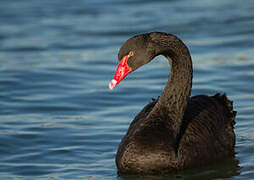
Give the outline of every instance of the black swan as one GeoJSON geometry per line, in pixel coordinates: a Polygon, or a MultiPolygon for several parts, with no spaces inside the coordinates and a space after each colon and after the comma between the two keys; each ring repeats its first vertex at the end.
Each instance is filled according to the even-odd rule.
{"type": "Polygon", "coordinates": [[[218,94],[211,96],[201,95],[190,97],[192,84],[192,60],[188,49],[180,39],[173,35],[160,32],[153,32],[151,33],[137,35],[127,40],[120,49],[118,54],[119,64],[113,79],[109,84],[109,88],[112,89],[128,74],[134,71],[143,65],[150,62],[155,56],[164,55],[169,61],[171,68],[168,81],[161,95],[156,100],[154,99],[147,105],[143,109],[135,118],[130,125],[127,133],[123,138],[119,146],[116,158],[116,165],[120,173],[139,174],[146,174],[165,173],[190,167],[203,165],[209,162],[230,156],[234,156],[235,135],[234,130],[236,111],[233,111],[232,101],[228,100],[225,94],[218,94]]]}

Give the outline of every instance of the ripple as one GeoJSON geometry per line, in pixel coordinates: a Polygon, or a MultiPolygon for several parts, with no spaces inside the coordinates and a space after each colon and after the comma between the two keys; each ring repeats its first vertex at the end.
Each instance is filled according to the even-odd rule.
{"type": "Polygon", "coordinates": [[[21,0],[17,3],[3,0],[0,7],[0,63],[0,84],[1,120],[0,143],[0,173],[1,179],[251,179],[253,175],[253,162],[252,153],[254,148],[253,115],[254,100],[253,89],[254,85],[253,40],[253,2],[205,1],[196,0],[189,4],[186,0],[176,1],[150,1],[138,0],[118,1],[114,0],[89,2],[80,0],[76,2],[58,1],[29,2],[21,0]],[[154,61],[131,74],[113,91],[108,91],[108,83],[111,79],[117,64],[117,54],[121,45],[125,40],[133,35],[152,31],[164,31],[176,34],[187,44],[191,51],[194,67],[194,77],[192,95],[203,94],[213,95],[218,92],[226,92],[230,99],[234,101],[234,107],[238,111],[235,130],[237,135],[236,150],[236,158],[222,161],[218,164],[179,172],[165,176],[118,176],[114,160],[118,145],[121,139],[126,132],[131,121],[135,116],[152,98],[156,98],[161,92],[167,80],[170,68],[165,58],[160,56],[154,61]]]}

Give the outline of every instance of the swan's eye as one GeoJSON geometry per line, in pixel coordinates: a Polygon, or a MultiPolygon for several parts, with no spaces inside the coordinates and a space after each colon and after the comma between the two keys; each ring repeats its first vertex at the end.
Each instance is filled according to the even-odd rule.
{"type": "Polygon", "coordinates": [[[134,55],[134,52],[132,51],[130,51],[128,55],[130,57],[134,55]]]}

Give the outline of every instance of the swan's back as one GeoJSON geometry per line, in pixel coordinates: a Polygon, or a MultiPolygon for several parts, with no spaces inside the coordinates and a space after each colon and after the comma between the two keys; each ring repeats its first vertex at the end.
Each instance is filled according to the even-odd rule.
{"type": "Polygon", "coordinates": [[[195,96],[191,98],[188,104],[184,117],[180,135],[179,136],[178,153],[179,163],[181,163],[181,166],[188,166],[199,165],[218,159],[229,156],[234,154],[235,137],[234,130],[236,111],[233,110],[232,102],[228,100],[225,95],[215,94],[217,95],[211,97],[203,95],[195,96]]]}
{"type": "Polygon", "coordinates": [[[211,97],[202,95],[190,98],[185,112],[183,122],[176,142],[174,141],[165,120],[155,119],[154,120],[150,119],[148,124],[146,121],[147,116],[156,104],[157,100],[155,100],[148,104],[136,117],[131,124],[119,147],[116,159],[117,165],[121,172],[130,173],[162,173],[185,168],[186,167],[202,165],[209,161],[213,161],[234,154],[235,135],[233,130],[235,121],[234,121],[236,113],[233,109],[232,104],[224,95],[217,94],[211,97]]]}

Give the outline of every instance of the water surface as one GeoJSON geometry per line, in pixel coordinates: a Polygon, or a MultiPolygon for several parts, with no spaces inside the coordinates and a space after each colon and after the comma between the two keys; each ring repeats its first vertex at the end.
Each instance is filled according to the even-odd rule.
{"type": "Polygon", "coordinates": [[[15,1],[2,0],[0,8],[0,101],[1,105],[0,112],[1,119],[0,140],[0,179],[7,179],[250,179],[254,178],[254,125],[253,121],[254,117],[254,55],[253,51],[254,43],[254,1],[195,0],[190,3],[186,0],[174,1],[153,1],[111,0],[93,1],[79,0],[73,1],[61,0],[27,1],[23,0],[15,1]],[[190,49],[192,55],[194,67],[194,78],[192,95],[203,94],[212,95],[218,92],[226,92],[229,98],[234,101],[235,109],[238,111],[235,130],[237,136],[236,149],[236,156],[234,160],[226,160],[205,167],[187,170],[165,176],[118,176],[114,159],[119,142],[126,132],[130,122],[135,116],[152,98],[159,95],[167,80],[169,71],[168,62],[161,56],[157,57],[152,63],[131,74],[113,91],[108,91],[108,83],[113,76],[117,63],[117,56],[118,50],[124,41],[133,35],[152,31],[163,31],[175,34],[183,40],[190,49]]]}

